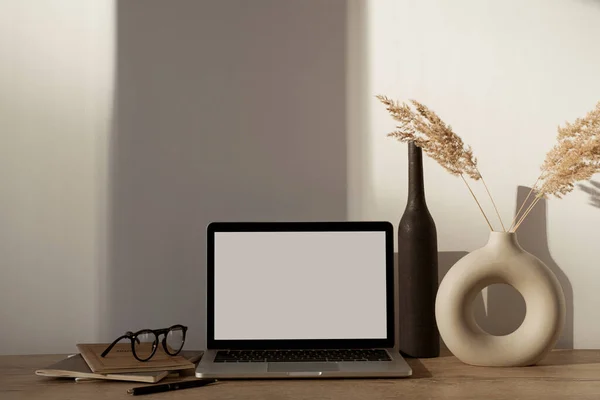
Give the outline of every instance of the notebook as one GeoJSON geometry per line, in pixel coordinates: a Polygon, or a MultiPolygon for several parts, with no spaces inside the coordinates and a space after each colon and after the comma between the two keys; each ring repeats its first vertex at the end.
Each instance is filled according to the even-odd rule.
{"type": "Polygon", "coordinates": [[[105,357],[101,357],[102,353],[110,344],[77,344],[78,349],[91,370],[95,373],[109,374],[131,372],[169,371],[191,369],[195,368],[195,364],[180,355],[172,356],[165,353],[162,347],[158,347],[155,354],[150,360],[143,362],[139,361],[133,356],[130,343],[120,343],[115,345],[109,354],[105,357]]]}
{"type": "MultiPolygon", "coordinates": [[[[172,371],[152,371],[106,374],[94,373],[90,368],[84,359],[81,354],[76,354],[43,369],[36,370],[35,374],[39,376],[50,377],[78,378],[126,381],[149,383],[154,383],[158,382],[170,374],[172,371]]],[[[203,351],[184,351],[180,354],[192,363],[199,361],[202,355],[203,351]]]]}

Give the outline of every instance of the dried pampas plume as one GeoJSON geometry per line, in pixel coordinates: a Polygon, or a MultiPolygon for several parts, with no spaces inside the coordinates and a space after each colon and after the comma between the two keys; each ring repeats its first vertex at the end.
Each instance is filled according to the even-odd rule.
{"type": "Polygon", "coordinates": [[[538,191],[542,196],[553,195],[560,198],[564,195],[572,191],[576,182],[590,179],[595,173],[600,172],[600,102],[583,118],[579,118],[573,123],[566,123],[564,127],[558,127],[557,144],[549,151],[542,166],[541,185],[538,191]]]}
{"type": "Polygon", "coordinates": [[[521,206],[511,226],[515,232],[540,199],[545,198],[551,195],[560,198],[573,190],[576,182],[590,179],[595,174],[600,172],[600,101],[594,109],[587,113],[585,117],[576,119],[573,123],[566,122],[564,127],[558,127],[557,143],[547,154],[546,158],[541,168],[542,172],[529,194],[521,206]],[[518,217],[533,192],[537,193],[523,214],[518,217]]]}
{"type": "Polygon", "coordinates": [[[398,122],[397,130],[387,135],[403,142],[413,142],[432,158],[453,175],[467,175],[477,181],[482,177],[477,169],[477,160],[474,156],[470,147],[465,146],[461,138],[452,130],[451,126],[444,123],[437,114],[424,105],[415,100],[410,100],[410,104],[398,102],[380,94],[377,97],[386,107],[392,118],[398,122]]]}
{"type": "Polygon", "coordinates": [[[481,180],[492,203],[503,230],[506,230],[490,192],[477,167],[477,161],[470,147],[465,145],[460,137],[453,131],[451,126],[444,123],[438,115],[423,104],[415,100],[410,100],[410,104],[397,102],[383,95],[376,95],[377,99],[383,103],[394,120],[398,122],[397,129],[387,135],[403,142],[413,142],[445,169],[452,174],[462,178],[478,206],[489,227],[493,231],[492,226],[480,203],[466,180],[464,174],[475,180],[481,180]]]}
{"type": "MultiPolygon", "coordinates": [[[[590,179],[593,175],[600,172],[600,102],[585,116],[558,128],[557,143],[548,153],[542,167],[542,172],[518,211],[508,231],[515,232],[540,199],[552,195],[560,198],[573,190],[577,182],[590,179]],[[528,204],[526,203],[534,192],[534,199],[528,204]],[[524,207],[525,211],[521,214],[524,207]]],[[[475,180],[481,180],[492,203],[504,231],[506,230],[490,192],[477,167],[477,160],[473,155],[471,148],[465,145],[461,139],[452,129],[450,125],[445,124],[437,114],[424,105],[415,100],[411,100],[407,103],[394,101],[383,95],[377,95],[377,99],[383,103],[394,120],[398,122],[397,129],[387,135],[403,142],[413,142],[432,158],[453,175],[461,176],[475,200],[489,227],[493,229],[483,209],[464,176],[468,176],[475,180]]]]}

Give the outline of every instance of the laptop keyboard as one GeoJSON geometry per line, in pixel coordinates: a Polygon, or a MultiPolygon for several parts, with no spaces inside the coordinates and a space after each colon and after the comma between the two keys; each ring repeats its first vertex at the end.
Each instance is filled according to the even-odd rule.
{"type": "Polygon", "coordinates": [[[391,359],[386,351],[381,349],[364,349],[340,350],[335,350],[240,350],[218,351],[216,356],[214,362],[224,363],[239,362],[329,362],[352,361],[391,361],[391,359]]]}

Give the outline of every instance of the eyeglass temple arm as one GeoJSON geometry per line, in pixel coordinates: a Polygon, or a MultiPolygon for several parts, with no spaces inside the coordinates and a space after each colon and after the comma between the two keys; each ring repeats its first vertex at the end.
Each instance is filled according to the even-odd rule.
{"type": "Polygon", "coordinates": [[[107,347],[101,355],[101,357],[105,357],[119,341],[125,338],[129,338],[130,336],[127,334],[121,336],[114,341],[107,347]]]}

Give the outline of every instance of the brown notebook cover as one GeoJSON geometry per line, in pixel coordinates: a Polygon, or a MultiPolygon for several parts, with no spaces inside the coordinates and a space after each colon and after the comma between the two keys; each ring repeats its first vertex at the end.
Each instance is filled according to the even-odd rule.
{"type": "MultiPolygon", "coordinates": [[[[86,362],[80,354],[76,354],[43,369],[36,370],[35,374],[40,376],[51,377],[97,379],[110,380],[127,381],[149,383],[154,383],[158,382],[172,372],[168,371],[135,372],[115,374],[101,374],[92,372],[86,362]]],[[[203,351],[182,351],[181,355],[185,358],[194,363],[198,362],[202,355],[203,351]]]]}
{"type": "Polygon", "coordinates": [[[113,373],[136,372],[194,369],[195,365],[181,356],[171,356],[165,353],[161,346],[158,347],[154,356],[148,361],[143,362],[139,361],[133,356],[130,343],[120,343],[115,345],[109,354],[104,358],[100,356],[110,344],[77,344],[78,349],[91,370],[96,373],[108,374],[113,373]]]}

